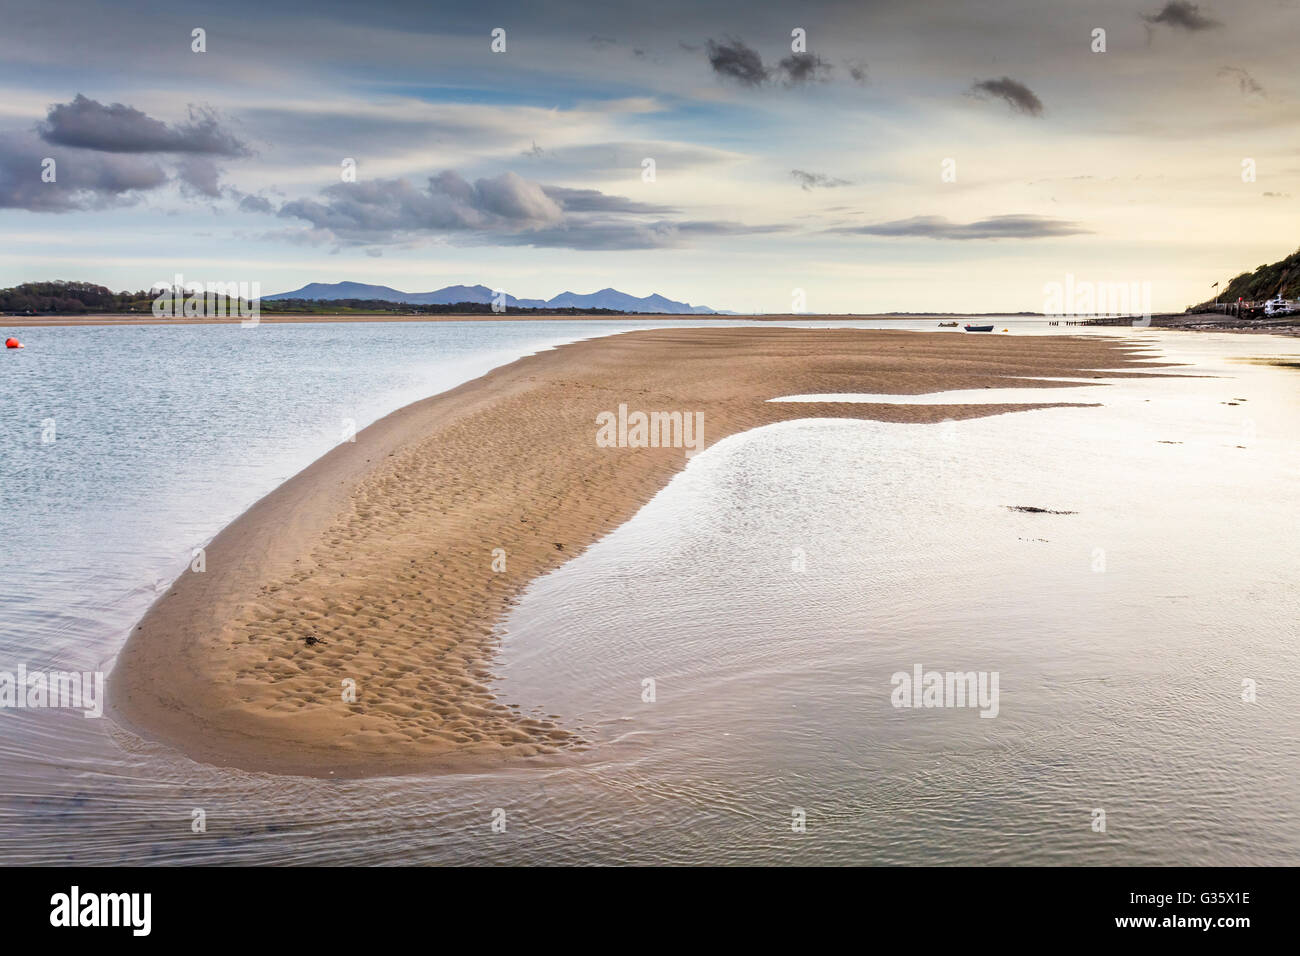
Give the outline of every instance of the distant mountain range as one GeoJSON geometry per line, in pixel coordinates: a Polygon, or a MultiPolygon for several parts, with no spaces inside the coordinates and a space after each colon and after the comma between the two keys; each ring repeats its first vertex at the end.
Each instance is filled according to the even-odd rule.
{"type": "MultiPolygon", "coordinates": [[[[335,283],[311,283],[296,290],[262,297],[263,300],[301,299],[323,301],[350,299],[387,301],[415,305],[446,305],[460,303],[490,304],[493,300],[494,291],[483,285],[455,285],[424,293],[408,293],[385,286],[344,281],[335,283]]],[[[507,295],[504,300],[508,308],[606,309],[634,313],[677,314],[735,314],[672,300],[657,294],[639,298],[609,287],[590,294],[562,293],[548,300],[534,299],[520,299],[507,295]]]]}

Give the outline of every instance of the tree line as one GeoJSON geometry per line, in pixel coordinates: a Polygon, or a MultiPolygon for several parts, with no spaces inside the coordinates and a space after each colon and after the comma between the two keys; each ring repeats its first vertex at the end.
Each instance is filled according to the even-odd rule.
{"type": "MultiPolygon", "coordinates": [[[[147,290],[114,292],[106,287],[88,282],[51,281],[27,283],[0,290],[0,312],[14,314],[70,314],[151,312],[156,293],[147,290]]],[[[331,300],[287,299],[262,300],[259,305],[262,313],[335,313],[458,314],[490,314],[493,310],[489,303],[464,303],[420,305],[372,299],[339,299],[331,300]]],[[[509,313],[556,315],[624,314],[616,310],[561,308],[512,308],[509,313]]]]}

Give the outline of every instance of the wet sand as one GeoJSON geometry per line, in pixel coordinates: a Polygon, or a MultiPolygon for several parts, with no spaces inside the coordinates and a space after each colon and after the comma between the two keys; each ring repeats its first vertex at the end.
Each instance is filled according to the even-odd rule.
{"type": "Polygon", "coordinates": [[[1051,383],[1024,381],[1023,376],[1092,378],[1103,367],[1137,375],[1146,366],[1121,339],[1108,337],[937,335],[923,332],[760,328],[694,328],[638,331],[574,343],[514,362],[451,391],[404,407],[367,428],[282,485],[227,527],[206,549],[206,571],[183,573],[133,631],[108,681],[111,712],[122,724],[208,763],[285,773],[349,776],[473,768],[523,760],[546,761],[583,748],[582,730],[549,716],[520,714],[490,689],[496,623],[530,581],[560,565],[627,520],[687,463],[683,448],[600,447],[596,416],[616,410],[701,412],[705,448],[729,435],[785,419],[824,417],[927,423],[1051,406],[1051,383]],[[770,404],[767,399],[788,394],[857,392],[906,394],[986,387],[1043,387],[1042,405],[770,404]]]}

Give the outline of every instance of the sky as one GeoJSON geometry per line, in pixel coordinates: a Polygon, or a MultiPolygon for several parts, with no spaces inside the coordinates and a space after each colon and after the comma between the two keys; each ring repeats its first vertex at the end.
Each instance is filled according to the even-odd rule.
{"type": "Polygon", "coordinates": [[[569,2],[354,2],[5,0],[0,46],[0,286],[64,278],[135,290],[168,280],[257,282],[265,295],[315,282],[360,281],[416,292],[476,283],[529,299],[612,287],[740,312],[1045,311],[1050,283],[1144,283],[1155,311],[1175,311],[1213,296],[1212,283],[1284,257],[1300,244],[1300,1],[929,0],[925,2],[569,2]]]}

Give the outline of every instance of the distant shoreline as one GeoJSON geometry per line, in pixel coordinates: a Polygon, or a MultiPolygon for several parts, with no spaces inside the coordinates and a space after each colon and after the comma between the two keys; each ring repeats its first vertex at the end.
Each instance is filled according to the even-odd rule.
{"type": "MultiPolygon", "coordinates": [[[[910,320],[921,318],[1026,318],[1026,314],[995,313],[839,314],[784,314],[738,315],[673,313],[539,313],[510,311],[502,313],[448,313],[444,314],[398,313],[261,313],[257,324],[275,324],[357,322],[568,321],[662,321],[697,320],[727,322],[758,321],[910,320]]],[[[190,318],[123,313],[108,314],[26,316],[0,316],[0,327],[48,327],[71,326],[239,324],[247,320],[237,316],[190,318]]]]}
{"type": "MultiPolygon", "coordinates": [[[[399,313],[366,314],[360,313],[262,313],[257,324],[364,323],[550,321],[701,321],[725,323],[747,322],[908,321],[919,319],[987,318],[1048,320],[1048,316],[1038,313],[967,313],[781,314],[743,315],[655,313],[546,314],[520,311],[500,313],[403,314],[399,313]]],[[[124,313],[98,313],[82,315],[0,316],[0,328],[42,328],[100,326],[209,325],[233,325],[247,321],[237,316],[208,318],[156,317],[150,314],[124,313]]],[[[1151,316],[1151,327],[1197,331],[1251,332],[1290,335],[1300,334],[1300,318],[1269,320],[1234,320],[1217,313],[1171,313],[1151,316]]],[[[1096,317],[1064,317],[1058,321],[1063,329],[1068,322],[1078,327],[1096,317]]],[[[1123,327],[1123,320],[1112,323],[1104,320],[1096,324],[1123,327]]]]}

